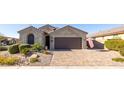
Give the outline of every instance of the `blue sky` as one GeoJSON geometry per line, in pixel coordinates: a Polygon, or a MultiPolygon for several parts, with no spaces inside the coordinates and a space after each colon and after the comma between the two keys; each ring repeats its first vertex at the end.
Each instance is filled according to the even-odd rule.
{"type": "MultiPolygon", "coordinates": [[[[96,32],[105,30],[118,27],[123,25],[119,24],[68,24],[70,25],[83,30],[89,33],[90,34],[96,32]]],[[[5,36],[14,37],[18,38],[19,36],[17,32],[18,31],[25,28],[29,26],[31,26],[31,25],[31,24],[0,24],[0,33],[4,34],[5,36]]],[[[52,24],[52,26],[58,27],[61,28],[59,27],[64,27],[65,25],[69,25],[67,24],[52,24]]],[[[32,23],[32,27],[33,26],[37,28],[43,26],[43,24],[33,24],[32,23]]]]}

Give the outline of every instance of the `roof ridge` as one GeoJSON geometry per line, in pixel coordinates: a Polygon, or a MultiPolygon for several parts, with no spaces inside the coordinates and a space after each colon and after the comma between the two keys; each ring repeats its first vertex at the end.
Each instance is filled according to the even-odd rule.
{"type": "Polygon", "coordinates": [[[38,28],[38,29],[46,27],[48,27],[57,28],[49,24],[45,24],[47,25],[44,25],[38,28]]]}
{"type": "Polygon", "coordinates": [[[33,28],[37,29],[37,28],[31,25],[32,26],[29,26],[25,28],[18,31],[19,32],[23,30],[25,30],[32,27],[33,28]]]}
{"type": "Polygon", "coordinates": [[[84,31],[75,27],[68,25],[65,26],[58,29],[53,32],[51,33],[53,33],[59,30],[63,29],[67,27],[70,27],[79,31],[83,33],[88,33],[84,31]]]}

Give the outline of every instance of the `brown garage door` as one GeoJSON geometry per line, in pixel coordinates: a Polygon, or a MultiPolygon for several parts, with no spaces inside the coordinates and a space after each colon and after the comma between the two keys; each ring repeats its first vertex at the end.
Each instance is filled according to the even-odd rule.
{"type": "Polygon", "coordinates": [[[59,37],[55,38],[55,49],[81,49],[82,47],[82,39],[81,38],[73,37],[59,37]]]}

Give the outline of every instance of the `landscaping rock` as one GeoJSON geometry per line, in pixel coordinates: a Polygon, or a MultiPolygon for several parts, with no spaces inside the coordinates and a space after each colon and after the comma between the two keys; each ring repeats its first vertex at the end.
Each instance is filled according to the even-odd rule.
{"type": "Polygon", "coordinates": [[[31,60],[32,59],[34,58],[34,59],[39,57],[38,54],[34,54],[30,56],[29,59],[29,63],[31,60]]]}
{"type": "Polygon", "coordinates": [[[38,58],[38,55],[36,54],[34,54],[29,57],[30,58],[38,58]]]}

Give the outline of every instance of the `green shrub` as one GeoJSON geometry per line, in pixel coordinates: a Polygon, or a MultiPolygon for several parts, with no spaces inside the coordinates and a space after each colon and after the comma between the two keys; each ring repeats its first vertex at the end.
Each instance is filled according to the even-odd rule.
{"type": "Polygon", "coordinates": [[[110,50],[120,51],[120,49],[124,48],[124,40],[118,39],[113,39],[105,41],[105,47],[109,49],[110,50]]]}
{"type": "Polygon", "coordinates": [[[119,62],[124,62],[124,58],[112,58],[112,61],[119,62]]]}
{"type": "Polygon", "coordinates": [[[30,58],[30,62],[33,63],[38,62],[38,58],[30,58]]]}
{"type": "Polygon", "coordinates": [[[13,44],[15,45],[11,45],[8,49],[8,50],[10,54],[14,54],[19,53],[19,44],[13,44]]]}
{"type": "Polygon", "coordinates": [[[120,55],[124,56],[124,48],[122,48],[119,50],[120,54],[120,55]]]}
{"type": "Polygon", "coordinates": [[[20,59],[16,57],[10,57],[0,56],[0,64],[3,65],[13,65],[17,63],[17,61],[18,63],[20,59]]]}
{"type": "Polygon", "coordinates": [[[2,46],[0,46],[0,51],[4,51],[8,50],[8,47],[2,46]]]}
{"type": "Polygon", "coordinates": [[[19,46],[19,51],[20,51],[20,53],[24,53],[24,51],[26,51],[27,50],[27,48],[31,48],[31,46],[29,44],[22,44],[19,46]],[[26,49],[25,48],[26,48],[26,49]],[[25,50],[24,49],[25,49],[25,50]]]}
{"type": "Polygon", "coordinates": [[[25,55],[26,56],[29,54],[30,50],[29,48],[25,48],[21,50],[21,53],[25,55]]]}
{"type": "Polygon", "coordinates": [[[36,43],[32,46],[32,50],[39,52],[40,51],[43,49],[42,45],[38,43],[36,43]]]}

